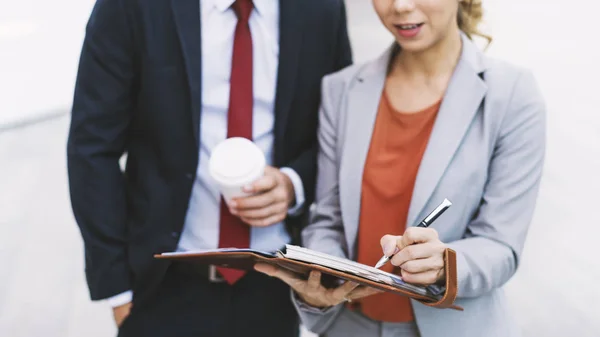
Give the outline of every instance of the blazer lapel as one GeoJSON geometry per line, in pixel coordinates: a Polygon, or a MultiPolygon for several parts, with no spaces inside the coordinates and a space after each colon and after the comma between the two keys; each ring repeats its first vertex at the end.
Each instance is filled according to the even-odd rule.
{"type": "Polygon", "coordinates": [[[452,159],[479,108],[487,89],[486,85],[480,76],[484,69],[481,53],[472,42],[462,35],[463,43],[463,50],[444,97],[425,152],[422,159],[415,184],[407,221],[407,226],[413,226],[444,199],[430,201],[436,204],[424,210],[438,183],[452,159]]]}
{"type": "Polygon", "coordinates": [[[201,45],[200,0],[171,0],[173,15],[180,41],[184,61],[187,73],[187,77],[190,90],[192,126],[196,144],[199,147],[199,131],[201,100],[201,45]]]}
{"type": "Polygon", "coordinates": [[[295,88],[299,54],[301,46],[302,34],[302,5],[303,1],[299,0],[279,0],[280,6],[280,14],[279,23],[280,27],[279,38],[279,58],[275,105],[275,161],[277,164],[283,161],[282,141],[284,137],[287,121],[288,113],[293,99],[293,95],[295,88]]]}
{"type": "MultiPolygon", "coordinates": [[[[340,168],[340,180],[339,193],[341,200],[343,220],[348,247],[353,247],[357,234],[359,222],[363,171],[377,115],[386,77],[386,71],[391,53],[391,47],[386,52],[372,63],[368,64],[358,75],[348,94],[346,134],[343,147],[340,168]]],[[[348,253],[352,259],[355,253],[353,248],[348,253]]]]}

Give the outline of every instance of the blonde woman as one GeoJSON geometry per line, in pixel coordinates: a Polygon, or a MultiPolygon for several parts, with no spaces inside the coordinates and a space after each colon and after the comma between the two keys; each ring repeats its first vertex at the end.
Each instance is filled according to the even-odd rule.
{"type": "Polygon", "coordinates": [[[407,298],[387,293],[379,293],[347,283],[333,290],[320,286],[320,275],[313,273],[307,282],[269,266],[256,266],[258,270],[286,281],[294,290],[292,295],[303,322],[310,330],[328,337],[343,336],[510,337],[519,335],[501,288],[514,274],[518,266],[537,197],[545,152],[545,105],[532,74],[527,70],[485,56],[470,39],[478,32],[482,12],[481,3],[476,0],[373,0],[373,5],[383,24],[395,36],[395,43],[376,60],[347,68],[323,79],[320,118],[318,172],[316,206],[311,223],[303,232],[304,246],[374,266],[382,255],[399,251],[383,269],[400,275],[409,283],[432,286],[444,284],[443,253],[447,246],[457,252],[458,296],[456,301],[465,311],[432,308],[407,298]],[[429,228],[416,228],[417,223],[445,198],[451,199],[453,206],[429,228]]]}

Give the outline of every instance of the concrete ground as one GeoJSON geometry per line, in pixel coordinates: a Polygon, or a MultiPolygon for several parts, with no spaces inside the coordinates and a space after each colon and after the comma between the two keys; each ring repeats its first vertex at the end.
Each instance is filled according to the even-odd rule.
{"type": "MultiPolygon", "coordinates": [[[[85,18],[61,19],[59,10],[68,5],[86,15],[90,1],[63,0],[54,2],[64,7],[54,8],[40,1],[25,0],[14,3],[20,14],[34,13],[31,20],[19,23],[8,15],[4,3],[0,7],[0,126],[0,151],[0,336],[89,337],[112,336],[116,333],[107,304],[90,302],[83,274],[82,243],[70,210],[65,163],[65,144],[69,118],[60,107],[70,100],[70,82],[60,77],[53,65],[61,67],[70,79],[78,51],[73,44],[52,47],[42,43],[47,30],[41,28],[31,40],[27,34],[53,20],[70,21],[71,29],[55,30],[65,34],[65,39],[77,45],[85,18]],[[55,48],[63,48],[67,62],[40,65],[34,62],[43,59],[44,47],[52,55],[57,55],[55,48]],[[25,127],[15,127],[28,118],[39,118],[35,112],[59,112],[54,118],[25,127]],[[45,45],[36,57],[17,57],[14,47],[24,52],[45,45]],[[30,61],[35,69],[46,72],[39,76],[26,72],[30,61]],[[15,44],[15,39],[25,41],[25,46],[15,44]],[[55,90],[49,95],[45,90],[55,90]]],[[[567,4],[554,0],[486,0],[487,27],[496,39],[488,53],[533,69],[548,102],[548,150],[545,174],[535,217],[526,245],[521,268],[505,288],[526,337],[600,336],[600,291],[596,284],[600,277],[600,266],[597,241],[600,223],[592,213],[598,208],[600,184],[600,98],[597,81],[600,76],[600,53],[592,41],[597,41],[596,15],[586,0],[572,0],[567,4]]],[[[379,25],[368,0],[347,0],[352,40],[358,62],[377,55],[390,39],[379,25]]]]}

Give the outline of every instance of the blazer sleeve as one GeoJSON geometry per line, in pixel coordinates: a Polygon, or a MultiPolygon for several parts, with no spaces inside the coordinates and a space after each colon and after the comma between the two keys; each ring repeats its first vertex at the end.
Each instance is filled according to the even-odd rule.
{"type": "MultiPolygon", "coordinates": [[[[302,242],[304,247],[333,255],[348,258],[347,249],[340,207],[337,142],[337,127],[342,87],[342,83],[335,83],[334,78],[330,76],[325,76],[322,81],[322,99],[319,114],[318,142],[319,146],[317,163],[318,167],[317,174],[315,206],[311,213],[310,224],[302,231],[302,242]]],[[[311,331],[318,334],[323,333],[332,322],[342,305],[327,308],[323,310],[311,307],[300,301],[292,289],[292,300],[299,314],[304,325],[311,331]]]]}
{"type": "MultiPolygon", "coordinates": [[[[300,177],[302,181],[303,189],[305,194],[304,203],[304,210],[308,209],[314,200],[315,192],[317,145],[316,137],[313,145],[296,158],[287,166],[293,169],[300,177]]],[[[339,1],[338,15],[339,19],[337,20],[338,24],[335,28],[336,34],[332,66],[327,73],[334,73],[352,64],[353,60],[350,42],[347,27],[347,23],[346,10],[344,1],[339,1]]]]}
{"type": "Polygon", "coordinates": [[[514,275],[519,264],[524,243],[536,204],[545,155],[546,128],[546,112],[545,103],[532,74],[524,70],[517,79],[502,122],[489,167],[489,176],[478,212],[468,226],[466,238],[450,243],[449,247],[457,251],[458,279],[458,297],[476,297],[503,285],[514,275]]]}
{"type": "Polygon", "coordinates": [[[86,278],[92,300],[104,299],[131,289],[130,269],[127,260],[127,242],[126,225],[127,219],[125,183],[119,162],[126,149],[126,136],[129,129],[133,106],[134,88],[136,79],[133,38],[127,14],[121,0],[98,0],[93,9],[86,29],[77,76],[67,148],[68,175],[72,208],[84,241],[86,278]]]}

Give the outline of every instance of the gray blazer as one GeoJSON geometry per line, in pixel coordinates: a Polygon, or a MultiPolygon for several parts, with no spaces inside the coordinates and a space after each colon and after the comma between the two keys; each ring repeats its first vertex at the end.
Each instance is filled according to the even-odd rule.
{"type": "MultiPolygon", "coordinates": [[[[545,103],[532,74],[527,70],[487,57],[463,34],[463,47],[460,58],[445,95],[418,173],[408,216],[408,225],[414,226],[446,197],[454,204],[432,227],[438,231],[440,239],[457,252],[459,292],[456,304],[465,308],[464,312],[447,309],[435,309],[413,301],[416,322],[423,337],[520,336],[501,288],[516,273],[536,202],[545,154],[545,103]]],[[[322,80],[322,103],[320,114],[317,195],[310,225],[303,232],[303,245],[312,249],[352,259],[356,259],[356,244],[360,205],[361,179],[391,53],[391,47],[378,58],[361,65],[354,65],[326,77],[322,80]]],[[[321,311],[308,307],[292,296],[305,326],[314,333],[324,333],[342,309],[342,305],[321,311]]]]}

